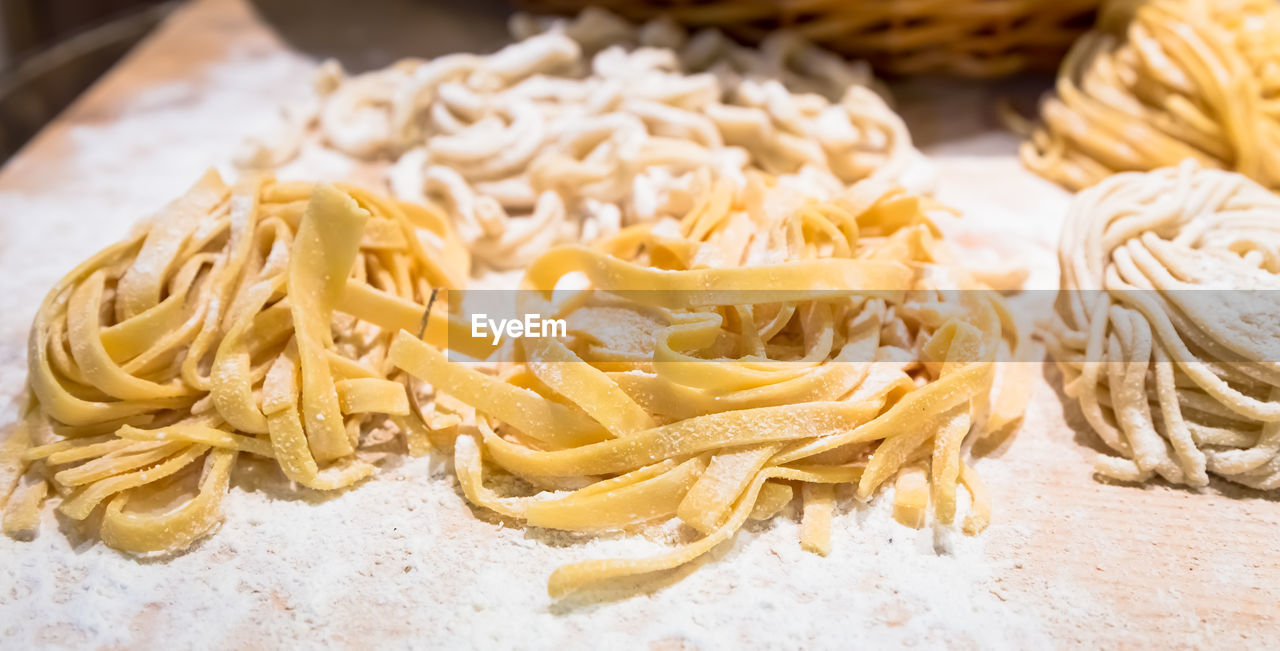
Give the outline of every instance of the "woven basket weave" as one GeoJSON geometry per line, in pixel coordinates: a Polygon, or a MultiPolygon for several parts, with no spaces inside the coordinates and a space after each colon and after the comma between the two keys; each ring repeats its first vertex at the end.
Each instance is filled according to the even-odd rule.
{"type": "Polygon", "coordinates": [[[589,6],[606,8],[636,22],[665,15],[691,28],[714,26],[745,42],[756,42],[771,30],[784,26],[831,50],[872,63],[880,72],[895,75],[942,73],[972,77],[996,77],[1023,70],[1054,70],[1074,39],[1089,27],[1100,0],[599,0],[515,0],[523,9],[537,13],[574,14],[589,6]]]}

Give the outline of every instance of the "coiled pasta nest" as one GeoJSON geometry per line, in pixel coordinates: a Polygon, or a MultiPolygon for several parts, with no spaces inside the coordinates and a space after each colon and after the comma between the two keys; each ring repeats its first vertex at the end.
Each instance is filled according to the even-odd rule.
{"type": "Polygon", "coordinates": [[[1055,318],[1046,331],[1050,351],[1064,373],[1066,394],[1077,399],[1090,426],[1116,455],[1101,458],[1098,473],[1118,480],[1143,481],[1157,476],[1174,484],[1206,485],[1209,472],[1256,489],[1273,490],[1280,486],[1280,345],[1275,322],[1280,310],[1274,291],[1280,288],[1280,198],[1241,175],[1185,164],[1177,168],[1117,175],[1080,194],[1074,202],[1059,245],[1062,281],[1055,318]]]}

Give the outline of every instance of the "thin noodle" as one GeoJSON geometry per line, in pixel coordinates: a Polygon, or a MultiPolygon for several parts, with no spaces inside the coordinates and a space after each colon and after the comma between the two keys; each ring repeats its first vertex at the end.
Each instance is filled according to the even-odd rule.
{"type": "Polygon", "coordinates": [[[1280,190],[1280,5],[1271,0],[1116,0],[1105,10],[1098,28],[1080,38],[1062,65],[1056,87],[1057,94],[1043,102],[1039,126],[1018,125],[1029,135],[1020,152],[1027,168],[1074,191],[1090,186],[1116,172],[1153,170],[1191,159],[1206,167],[1238,171],[1269,187],[1280,190]]]}
{"type": "Polygon", "coordinates": [[[1064,392],[1078,400],[1087,422],[1116,455],[1099,459],[1098,473],[1117,480],[1139,482],[1158,476],[1173,483],[1204,487],[1210,473],[1265,491],[1280,488],[1280,344],[1275,337],[1275,290],[1280,289],[1280,198],[1240,174],[1200,168],[1190,161],[1177,168],[1117,175],[1078,195],[1064,227],[1059,252],[1063,280],[1054,320],[1043,330],[1050,352],[1064,373],[1064,392]]]}

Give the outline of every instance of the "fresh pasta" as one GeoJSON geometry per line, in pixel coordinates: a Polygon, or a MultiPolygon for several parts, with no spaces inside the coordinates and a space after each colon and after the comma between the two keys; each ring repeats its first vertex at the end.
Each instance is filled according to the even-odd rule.
{"type": "MultiPolygon", "coordinates": [[[[281,182],[250,174],[230,187],[213,171],[121,242],[96,253],[57,283],[41,305],[31,329],[28,355],[31,402],[25,418],[0,448],[0,494],[9,493],[3,519],[5,533],[20,537],[34,536],[40,505],[50,491],[62,499],[58,510],[72,520],[97,522],[102,541],[133,554],[181,551],[218,524],[231,473],[242,454],[272,460],[288,480],[315,490],[334,490],[357,483],[377,471],[366,453],[398,436],[412,453],[426,452],[426,426],[412,416],[407,378],[385,358],[394,333],[404,327],[417,332],[435,290],[464,283],[470,262],[443,215],[348,187],[281,182]]],[[[423,334],[431,341],[446,341],[447,317],[423,334]]]]}
{"type": "Polygon", "coordinates": [[[1065,394],[1077,400],[1087,422],[1115,456],[1103,456],[1096,467],[1101,476],[1138,483],[1156,477],[1175,484],[1205,486],[1210,473],[1260,490],[1280,489],[1280,341],[1276,339],[1275,317],[1280,311],[1273,295],[1280,286],[1280,198],[1238,173],[1203,169],[1189,161],[1180,167],[1117,175],[1078,195],[1072,207],[1059,246],[1062,282],[1054,319],[1045,332],[1049,350],[1063,372],[1065,394]]]}
{"type": "Polygon", "coordinates": [[[528,266],[519,296],[522,313],[554,314],[567,322],[566,337],[516,339],[497,375],[487,375],[406,331],[398,334],[388,359],[457,403],[476,426],[456,430],[453,465],[468,501],[531,526],[577,531],[627,528],[676,517],[694,535],[688,542],[653,558],[596,560],[562,566],[550,577],[549,592],[556,597],[596,582],[678,567],[731,538],[749,518],[770,518],[798,496],[802,504],[802,546],[818,554],[829,552],[836,485],[851,486],[861,500],[896,480],[896,515],[909,526],[923,526],[930,511],[943,524],[952,524],[960,510],[960,486],[971,496],[962,530],[974,535],[989,523],[990,505],[967,459],[969,444],[1018,421],[1029,395],[1028,334],[999,297],[968,275],[943,243],[922,200],[882,180],[865,180],[829,202],[815,201],[757,175],[741,190],[719,179],[683,219],[631,226],[591,246],[565,245],[548,251],[528,266]],[[534,493],[503,494],[484,481],[495,473],[528,482],[534,493]]]}
{"type": "Polygon", "coordinates": [[[64,516],[93,524],[106,544],[136,554],[180,552],[218,525],[232,474],[242,454],[269,460],[291,481],[314,490],[341,490],[373,475],[385,442],[415,455],[451,448],[455,473],[468,501],[533,526],[575,531],[623,530],[676,518],[694,537],[657,558],[591,561],[561,567],[548,586],[556,597],[590,584],[680,566],[732,537],[746,520],[772,518],[799,497],[802,547],[827,555],[840,485],[864,499],[893,484],[896,519],[917,529],[932,519],[975,535],[990,522],[990,503],[968,460],[969,445],[1018,421],[1028,396],[1028,334],[1002,300],[962,268],[926,215],[929,203],[883,180],[865,180],[828,201],[813,200],[791,182],[752,172],[744,185],[702,170],[696,187],[707,188],[684,217],[630,226],[593,244],[554,247],[527,267],[518,296],[521,312],[560,315],[568,325],[560,337],[518,338],[505,348],[474,341],[459,312],[470,261],[444,215],[348,187],[281,182],[253,174],[228,187],[214,171],[127,238],[82,263],[51,289],[31,328],[27,417],[0,447],[5,533],[33,536],[45,498],[56,495],[64,516]],[[530,484],[534,494],[505,495],[485,481],[496,472],[530,484]],[[454,353],[488,361],[480,365],[449,359],[454,353]]]}
{"type": "Polygon", "coordinates": [[[684,215],[702,190],[692,186],[697,169],[710,168],[742,185],[747,170],[799,176],[815,195],[831,195],[859,180],[873,177],[923,189],[932,182],[904,124],[872,87],[870,72],[781,32],[757,49],[739,46],[715,30],[690,36],[670,23],[655,22],[637,28],[606,12],[591,9],[574,20],[516,19],[514,31],[521,40],[491,55],[453,54],[428,61],[406,60],[384,70],[349,77],[332,63],[318,84],[322,98],[312,114],[297,110],[288,120],[295,126],[251,147],[242,160],[245,165],[277,166],[290,159],[310,126],[329,146],[360,159],[395,160],[386,176],[395,195],[404,200],[435,203],[451,217],[479,267],[496,270],[520,269],[553,245],[610,236],[628,225],[684,215]]]}
{"type": "Polygon", "coordinates": [[[1081,38],[1064,61],[1056,85],[1056,97],[1047,98],[1041,108],[1042,124],[1022,127],[1029,137],[1020,150],[1027,168],[1074,191],[1087,187],[1116,172],[1153,170],[1193,159],[1204,167],[1235,170],[1272,189],[1280,189],[1280,5],[1270,0],[1149,0],[1145,2],[1115,1],[1105,11],[1098,28],[1081,38]]]}

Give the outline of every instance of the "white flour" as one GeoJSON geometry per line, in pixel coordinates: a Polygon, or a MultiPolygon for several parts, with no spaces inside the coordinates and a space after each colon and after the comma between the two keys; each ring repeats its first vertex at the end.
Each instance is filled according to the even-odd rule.
{"type": "Polygon", "coordinates": [[[651,581],[554,602],[545,593],[546,576],[558,564],[592,557],[651,555],[662,546],[640,537],[597,539],[506,527],[472,515],[449,474],[414,459],[353,491],[329,499],[271,495],[284,487],[270,483],[257,491],[233,488],[222,529],[187,554],[160,561],[137,562],[96,544],[83,544],[71,552],[51,513],[34,544],[0,543],[4,564],[0,635],[34,644],[137,645],[179,641],[215,647],[305,639],[358,645],[380,639],[489,646],[581,647],[630,642],[684,641],[700,647],[755,645],[791,647],[812,645],[954,643],[982,647],[1044,643],[1034,619],[999,597],[979,539],[947,540],[948,553],[936,553],[932,532],[908,530],[891,521],[887,500],[836,518],[833,554],[825,559],[801,550],[793,516],[758,524],[666,587],[651,581]],[[636,586],[660,592],[627,597],[636,586]],[[38,623],[26,619],[40,611],[38,623]]]}
{"type": "MultiPolygon", "coordinates": [[[[896,526],[883,503],[837,518],[832,555],[825,559],[800,550],[795,515],[756,525],[657,593],[629,597],[616,590],[552,603],[544,591],[548,575],[558,565],[581,558],[655,554],[661,544],[637,536],[599,539],[504,527],[466,505],[449,473],[414,459],[347,494],[294,496],[281,484],[255,490],[243,476],[225,502],[227,517],[222,529],[190,552],[170,559],[140,562],[61,530],[52,511],[35,543],[0,542],[0,635],[19,644],[128,645],[179,642],[205,647],[301,638],[357,645],[376,640],[575,647],[612,641],[770,645],[941,642],[951,639],[983,644],[1038,641],[1035,622],[995,596],[979,538],[948,541],[949,553],[935,553],[932,533],[896,526]],[[996,629],[985,624],[997,617],[1006,624],[996,629]]],[[[0,394],[16,396],[25,375],[25,332],[43,291],[79,260],[124,234],[133,222],[177,195],[209,161],[228,161],[237,139],[273,118],[265,97],[278,97],[280,88],[305,90],[304,63],[243,53],[195,78],[156,87],[140,95],[112,121],[68,133],[75,155],[65,159],[56,188],[0,195],[7,215],[25,215],[21,229],[8,220],[3,264],[26,272],[0,276],[0,394]]]]}
{"type": "MultiPolygon", "coordinates": [[[[1273,614],[1280,568],[1250,545],[1225,545],[1211,537],[1187,538],[1183,547],[1198,554],[1193,568],[1155,569],[1133,563],[1160,551],[1159,541],[1184,527],[1141,529],[1130,522],[1168,492],[1097,485],[1090,477],[1091,452],[1074,439],[1051,386],[1037,379],[1036,396],[1021,434],[1007,454],[978,462],[995,504],[995,524],[978,539],[906,529],[891,521],[885,500],[836,516],[829,558],[801,551],[794,512],[752,525],[706,558],[658,583],[633,584],[554,602],[545,595],[546,580],[555,567],[577,559],[653,554],[660,544],[640,537],[587,538],[505,526],[466,505],[446,464],[428,459],[392,459],[379,477],[343,494],[293,493],[272,473],[241,471],[225,503],[226,523],[187,554],[160,560],[137,561],[84,538],[49,510],[37,541],[21,544],[0,536],[0,636],[7,646],[319,647],[418,646],[550,648],[645,646],[656,649],[756,647],[943,646],[964,648],[1153,643],[1152,630],[1184,644],[1212,642],[1262,646],[1273,640],[1257,630],[1273,614]],[[1219,610],[1189,609],[1190,592],[1219,610]],[[1163,588],[1140,592],[1127,588],[1158,580],[1163,588]],[[1152,611],[1151,619],[1132,619],[1123,613],[1152,611]]],[[[153,87],[100,121],[59,134],[46,161],[18,160],[0,179],[0,331],[0,397],[16,396],[25,378],[25,331],[46,289],[73,265],[126,232],[130,225],[185,189],[209,162],[227,162],[240,139],[271,123],[273,103],[305,93],[310,64],[285,54],[265,35],[255,34],[214,65],[185,80],[153,87]]],[[[974,212],[955,229],[1001,233],[997,246],[1035,261],[1035,286],[1054,286],[1053,247],[1065,196],[1017,168],[1012,137],[997,135],[960,143],[938,157],[942,199],[974,212]],[[994,178],[999,192],[977,189],[994,178]]],[[[1224,526],[1272,538],[1280,523],[1275,505],[1243,500],[1217,502],[1224,526]]],[[[351,171],[330,158],[311,172],[334,179],[351,171]]],[[[1177,496],[1178,514],[1212,495],[1177,496]]],[[[14,418],[9,404],[0,422],[14,418]]]]}

